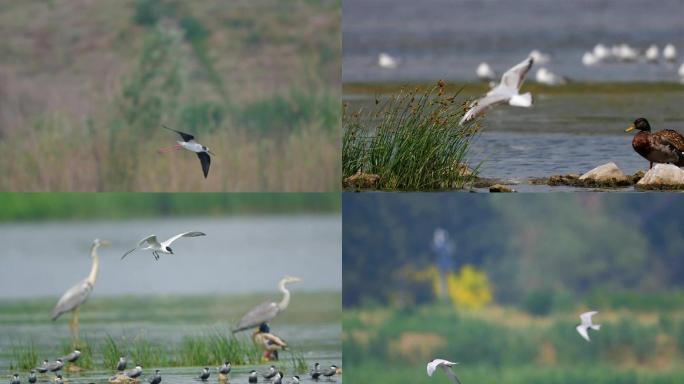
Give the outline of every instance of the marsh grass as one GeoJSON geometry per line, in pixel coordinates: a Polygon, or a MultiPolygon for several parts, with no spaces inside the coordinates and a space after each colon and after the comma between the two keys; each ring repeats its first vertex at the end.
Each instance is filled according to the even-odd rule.
{"type": "Polygon", "coordinates": [[[180,346],[180,355],[182,360],[185,365],[199,365],[208,364],[218,365],[227,360],[234,364],[241,365],[255,363],[259,362],[260,356],[260,352],[256,346],[250,341],[237,338],[228,331],[223,332],[216,330],[200,336],[188,336],[183,339],[180,346]]]}
{"type": "Polygon", "coordinates": [[[368,111],[345,111],[343,117],[343,177],[349,177],[358,172],[380,175],[379,188],[387,190],[427,190],[463,188],[476,177],[477,169],[467,173],[467,155],[472,141],[480,131],[476,123],[458,124],[464,113],[463,105],[457,100],[458,92],[448,96],[442,81],[422,92],[418,89],[403,90],[383,101],[377,100],[375,108],[368,111]]]}
{"type": "Polygon", "coordinates": [[[290,355],[289,362],[292,371],[296,373],[301,374],[306,373],[308,369],[308,365],[302,351],[295,348],[289,348],[290,355]]]}
{"type": "Polygon", "coordinates": [[[37,351],[33,340],[29,340],[29,341],[25,343],[15,344],[12,346],[11,351],[13,358],[12,362],[10,364],[10,370],[20,369],[21,370],[29,370],[34,368],[38,362],[37,351]]]}

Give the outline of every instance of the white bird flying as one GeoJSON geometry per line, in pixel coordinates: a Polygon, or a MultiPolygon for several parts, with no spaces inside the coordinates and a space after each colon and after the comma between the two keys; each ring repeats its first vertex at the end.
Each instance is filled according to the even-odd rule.
{"type": "Polygon", "coordinates": [[[483,97],[471,103],[470,108],[465,114],[459,123],[462,124],[478,116],[483,114],[488,110],[497,105],[507,103],[512,106],[525,107],[531,107],[533,102],[531,93],[519,94],[519,90],[527,74],[533,65],[534,59],[528,58],[511,68],[502,75],[501,82],[483,97]]]}
{"type": "Polygon", "coordinates": [[[191,237],[206,236],[205,233],[193,231],[179,234],[168,239],[160,243],[155,235],[151,235],[141,240],[136,247],[130,250],[123,255],[121,259],[123,259],[129,254],[138,249],[145,250],[151,250],[156,260],[160,257],[159,253],[170,254],[174,254],[174,253],[170,246],[173,242],[182,237],[191,237]]]}
{"type": "Polygon", "coordinates": [[[588,329],[592,329],[597,331],[600,330],[601,325],[595,324],[592,323],[592,316],[599,313],[596,311],[591,311],[580,314],[581,324],[575,327],[577,331],[582,337],[588,341],[590,340],[588,333],[588,329]]]}
{"type": "Polygon", "coordinates": [[[481,62],[476,69],[476,74],[479,79],[484,81],[488,81],[493,80],[496,76],[495,72],[493,70],[489,65],[489,64],[485,62],[481,62]]]}
{"type": "Polygon", "coordinates": [[[529,57],[533,58],[534,62],[538,64],[546,64],[550,62],[551,60],[551,55],[542,53],[539,51],[535,49],[535,50],[531,51],[529,55],[529,57]]]}
{"type": "Polygon", "coordinates": [[[384,52],[379,54],[378,59],[378,66],[388,69],[393,69],[397,67],[398,65],[398,60],[390,55],[384,52]]]}
{"type": "Polygon", "coordinates": [[[535,76],[535,80],[539,83],[549,85],[559,85],[566,84],[567,80],[564,77],[554,74],[544,67],[538,69],[535,76]]]}
{"type": "Polygon", "coordinates": [[[435,359],[427,364],[427,374],[431,377],[434,373],[437,368],[441,367],[449,378],[456,384],[461,384],[453,371],[451,367],[459,363],[451,362],[443,359],[435,359]]]}
{"type": "Polygon", "coordinates": [[[593,48],[592,55],[596,60],[600,61],[604,61],[609,59],[612,57],[612,53],[610,49],[604,45],[599,43],[593,48]]]}
{"type": "Polygon", "coordinates": [[[663,58],[668,61],[675,61],[677,57],[677,51],[674,45],[672,44],[667,44],[664,48],[662,54],[663,54],[663,58]]]}

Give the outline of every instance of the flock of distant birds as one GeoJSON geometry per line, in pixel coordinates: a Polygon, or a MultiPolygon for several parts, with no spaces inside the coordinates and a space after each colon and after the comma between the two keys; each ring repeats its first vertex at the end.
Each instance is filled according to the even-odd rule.
{"type": "MultiPolygon", "coordinates": [[[[453,383],[462,384],[451,367],[458,364],[457,362],[453,362],[443,359],[434,359],[427,364],[427,372],[428,376],[432,377],[435,371],[439,368],[443,369],[446,375],[451,379],[453,383]]],[[[575,327],[580,336],[589,342],[591,342],[587,331],[592,330],[599,331],[602,325],[598,324],[593,324],[592,317],[599,313],[596,311],[591,311],[580,314],[581,323],[575,327]]]]}
{"type": "MultiPolygon", "coordinates": [[[[482,80],[489,81],[491,89],[483,96],[469,103],[467,110],[459,123],[461,125],[485,113],[493,107],[504,104],[528,108],[534,104],[531,92],[520,94],[520,88],[534,63],[545,64],[551,62],[551,55],[533,49],[526,59],[504,72],[499,83],[491,82],[497,75],[486,62],[480,63],[476,69],[476,75],[482,80]]],[[[644,117],[636,119],[625,131],[639,130],[632,140],[632,146],[635,151],[650,162],[649,169],[653,167],[653,163],[669,163],[680,167],[684,166],[684,136],[675,130],[665,129],[653,133],[649,123],[644,117]]],[[[623,43],[609,47],[598,43],[591,52],[585,52],[582,61],[584,65],[591,66],[601,63],[620,62],[633,62],[643,58],[646,62],[657,63],[660,57],[659,47],[653,44],[647,48],[642,56],[637,49],[623,43]]],[[[569,80],[553,73],[543,66],[536,71],[536,81],[548,85],[564,84],[569,80]]],[[[385,52],[378,56],[378,65],[384,68],[397,68],[399,61],[385,52]]],[[[677,59],[677,50],[673,44],[667,44],[662,51],[662,58],[669,63],[674,63],[677,59]]],[[[684,62],[677,72],[684,83],[684,62]]]]}
{"type": "MultiPolygon", "coordinates": [[[[65,380],[60,373],[66,362],[74,364],[82,354],[78,349],[73,352],[52,362],[45,359],[41,365],[30,371],[27,379],[30,384],[35,384],[38,379],[37,373],[42,374],[55,373],[54,384],[64,384],[65,380]]],[[[297,374],[286,380],[284,374],[275,365],[271,365],[267,371],[260,373],[255,370],[250,371],[248,377],[248,384],[258,383],[260,375],[263,381],[267,381],[273,384],[300,384],[300,378],[297,374]]],[[[116,367],[117,374],[108,380],[112,383],[138,382],[143,373],[143,365],[137,365],[132,369],[126,371],[127,359],[122,355],[118,361],[116,367]]],[[[319,363],[315,363],[308,373],[315,382],[324,377],[330,381],[339,372],[339,368],[333,365],[322,370],[319,363]]],[[[230,361],[225,361],[222,366],[215,368],[219,376],[219,382],[228,382],[232,367],[230,361]]],[[[146,380],[150,384],[160,384],[162,380],[161,371],[157,368],[153,375],[146,380]]],[[[211,377],[211,370],[205,366],[199,373],[198,380],[205,382],[211,377]]],[[[22,384],[19,375],[15,373],[10,380],[10,384],[22,384]]]]}
{"type": "MultiPolygon", "coordinates": [[[[232,331],[234,333],[250,329],[258,328],[252,335],[253,342],[264,351],[264,360],[278,360],[278,351],[286,349],[287,345],[281,338],[271,333],[268,324],[288,307],[290,300],[290,291],[285,287],[289,284],[300,282],[298,277],[284,276],[277,286],[284,296],[280,302],[267,301],[253,308],[244,315],[232,331]]],[[[74,340],[78,340],[78,322],[80,306],[87,301],[95,285],[99,270],[98,247],[111,245],[110,241],[95,239],[92,244],[90,254],[92,261],[91,270],[88,276],[66,291],[60,298],[52,311],[50,316],[53,321],[69,311],[72,315],[70,327],[74,340]]],[[[139,241],[137,246],[123,254],[122,259],[136,250],[150,251],[157,261],[161,254],[174,254],[171,244],[182,238],[206,236],[203,232],[191,231],[178,234],[160,242],[155,235],[148,236],[139,241]]],[[[44,360],[42,365],[30,371],[27,382],[34,384],[37,380],[36,373],[60,372],[66,362],[75,363],[82,354],[78,349],[73,352],[52,362],[44,360]]],[[[133,369],[126,371],[127,359],[121,356],[116,367],[119,374],[109,380],[113,383],[125,383],[137,381],[144,371],[142,365],[136,365],[133,369]]],[[[298,384],[300,379],[298,375],[286,380],[284,374],[272,365],[268,371],[260,376],[274,384],[298,384]]],[[[315,363],[309,373],[312,379],[317,380],[322,377],[330,379],[341,371],[335,364],[322,370],[319,363],[315,363]]],[[[221,366],[217,368],[220,381],[226,381],[231,370],[231,363],[227,361],[221,366]]],[[[160,370],[156,370],[154,375],[148,378],[149,384],[159,384],[161,380],[160,370]]],[[[205,367],[197,378],[205,382],[210,376],[210,369],[205,367]]],[[[248,383],[257,383],[259,373],[253,369],[248,376],[248,383]]],[[[19,374],[14,374],[9,384],[20,384],[19,374]]],[[[60,373],[54,379],[54,384],[64,384],[64,379],[60,373]]]]}

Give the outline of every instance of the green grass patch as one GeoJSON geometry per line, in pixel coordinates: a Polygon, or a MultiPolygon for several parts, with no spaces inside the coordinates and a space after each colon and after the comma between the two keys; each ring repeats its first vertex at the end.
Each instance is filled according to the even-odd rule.
{"type": "Polygon", "coordinates": [[[464,108],[457,100],[458,93],[449,96],[441,82],[437,85],[423,90],[404,90],[381,101],[376,99],[376,108],[366,111],[345,111],[343,118],[343,151],[342,158],[344,179],[358,172],[380,175],[378,188],[386,190],[419,190],[460,189],[473,180],[478,172],[466,172],[466,157],[472,141],[479,131],[478,124],[470,123],[460,126],[459,122],[464,113],[464,108]]]}

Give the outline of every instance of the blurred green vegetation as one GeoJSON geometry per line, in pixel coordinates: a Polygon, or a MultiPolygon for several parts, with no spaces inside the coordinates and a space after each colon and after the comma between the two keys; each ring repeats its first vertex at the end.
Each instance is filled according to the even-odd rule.
{"type": "Polygon", "coordinates": [[[9,31],[0,42],[0,99],[4,100],[0,108],[0,190],[16,191],[339,191],[341,114],[340,107],[340,1],[218,1],[142,0],[47,3],[41,0],[29,0],[2,10],[0,21],[9,31]],[[216,153],[208,180],[203,178],[196,157],[190,153],[156,154],[161,142],[172,144],[178,137],[160,128],[162,124],[193,134],[216,153]]]}
{"type": "Polygon", "coordinates": [[[351,307],[372,303],[383,304],[409,303],[431,302],[435,295],[415,297],[414,292],[423,292],[419,285],[396,272],[408,265],[423,269],[433,264],[435,257],[430,249],[434,228],[441,227],[448,231],[455,247],[454,262],[457,270],[466,265],[472,265],[486,272],[493,288],[495,302],[522,306],[531,312],[541,315],[581,302],[603,308],[643,310],[667,310],[681,306],[682,294],[659,295],[664,292],[681,292],[684,285],[684,258],[680,255],[684,245],[684,228],[680,225],[684,209],[677,196],[662,194],[642,198],[636,195],[622,194],[608,196],[595,194],[494,196],[485,199],[469,194],[394,194],[372,195],[343,194],[343,224],[344,306],[351,307]]]}
{"type": "MultiPolygon", "coordinates": [[[[575,329],[580,308],[543,317],[532,317],[524,312],[508,307],[493,307],[478,311],[457,311],[447,305],[436,304],[399,309],[382,308],[359,310],[345,310],[343,318],[343,342],[345,363],[353,368],[347,370],[348,379],[355,382],[359,379],[370,380],[365,374],[373,367],[384,365],[395,367],[413,367],[404,371],[408,377],[419,379],[425,374],[425,363],[438,357],[460,362],[456,369],[463,382],[492,382],[517,383],[524,378],[541,383],[624,382],[621,372],[630,372],[641,383],[674,382],[661,380],[684,376],[681,363],[684,359],[684,350],[678,347],[679,334],[674,329],[684,328],[684,311],[680,309],[676,314],[656,315],[622,311],[602,311],[594,320],[602,325],[600,332],[590,332],[591,342],[587,342],[578,335],[575,329]]],[[[390,376],[371,375],[378,383],[393,382],[390,376]]],[[[439,374],[436,382],[447,382],[439,374]]],[[[400,382],[412,382],[404,378],[400,382]]]]}
{"type": "Polygon", "coordinates": [[[309,213],[314,214],[340,212],[340,195],[333,193],[295,193],[287,194],[265,193],[203,193],[199,194],[187,193],[164,194],[156,193],[96,193],[0,193],[0,222],[15,221],[67,219],[113,219],[139,217],[194,215],[204,215],[215,216],[239,214],[288,214],[309,213]]]}

